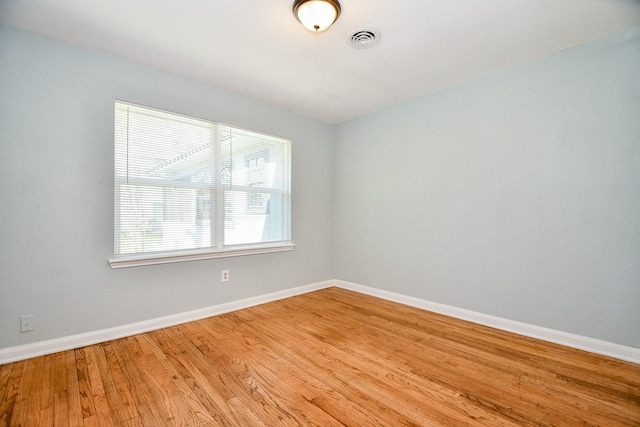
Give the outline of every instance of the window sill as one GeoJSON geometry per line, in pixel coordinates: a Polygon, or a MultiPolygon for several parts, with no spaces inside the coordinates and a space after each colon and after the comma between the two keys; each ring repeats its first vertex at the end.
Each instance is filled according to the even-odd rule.
{"type": "Polygon", "coordinates": [[[196,252],[192,251],[186,252],[171,252],[155,253],[140,255],[128,255],[116,256],[108,260],[113,269],[170,263],[191,261],[239,256],[291,251],[295,248],[295,244],[291,243],[279,244],[267,246],[252,246],[235,248],[212,252],[196,252]]]}

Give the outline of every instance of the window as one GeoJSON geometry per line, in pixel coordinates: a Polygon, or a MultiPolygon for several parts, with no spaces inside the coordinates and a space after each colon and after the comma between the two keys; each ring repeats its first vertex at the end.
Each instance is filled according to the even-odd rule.
{"type": "Polygon", "coordinates": [[[113,267],[169,262],[293,249],[290,239],[290,140],[142,107],[117,101],[115,105],[115,222],[114,226],[115,256],[109,261],[113,267]]]}

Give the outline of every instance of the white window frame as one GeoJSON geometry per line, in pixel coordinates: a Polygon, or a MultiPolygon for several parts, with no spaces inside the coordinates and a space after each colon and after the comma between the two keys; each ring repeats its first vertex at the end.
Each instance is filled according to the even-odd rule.
{"type": "MultiPolygon", "coordinates": [[[[285,138],[279,137],[277,138],[288,141],[285,151],[285,160],[287,164],[285,180],[285,190],[281,192],[267,188],[236,185],[225,187],[222,182],[222,174],[220,161],[214,162],[214,181],[212,185],[219,203],[215,203],[216,207],[211,213],[215,219],[211,221],[211,231],[218,236],[223,236],[224,222],[224,213],[223,194],[225,190],[237,190],[249,193],[274,193],[283,194],[286,199],[287,208],[283,219],[285,238],[279,241],[227,246],[223,246],[223,238],[218,238],[215,246],[204,248],[132,254],[115,255],[109,259],[109,263],[112,268],[120,268],[219,258],[260,254],[290,251],[294,249],[295,245],[291,240],[291,141],[285,138]]],[[[139,105],[116,99],[115,104],[125,105],[202,121],[210,123],[220,129],[219,125],[242,131],[248,131],[237,127],[154,108],[139,105]]],[[[213,145],[214,157],[220,160],[221,142],[218,134],[213,145]]],[[[118,192],[114,177],[114,211],[117,219],[118,192]]],[[[114,220],[114,245],[118,245],[115,236],[120,232],[118,228],[119,220],[114,220]]],[[[259,134],[262,132],[250,131],[259,134]]]]}

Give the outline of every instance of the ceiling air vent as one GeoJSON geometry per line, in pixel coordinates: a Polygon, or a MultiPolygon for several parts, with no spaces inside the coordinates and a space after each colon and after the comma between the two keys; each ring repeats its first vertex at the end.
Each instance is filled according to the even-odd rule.
{"type": "Polygon", "coordinates": [[[380,35],[378,31],[373,29],[359,29],[352,32],[348,37],[349,42],[354,48],[361,49],[366,49],[372,47],[378,43],[380,39],[380,35]]]}

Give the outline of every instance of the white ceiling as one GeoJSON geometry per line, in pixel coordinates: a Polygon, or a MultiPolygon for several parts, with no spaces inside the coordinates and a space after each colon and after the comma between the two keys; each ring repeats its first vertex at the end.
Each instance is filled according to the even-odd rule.
{"type": "Polygon", "coordinates": [[[63,41],[109,53],[143,64],[200,81],[331,123],[338,123],[448,86],[610,35],[640,26],[640,0],[341,0],[342,14],[334,26],[320,36],[310,33],[297,22],[291,12],[292,0],[188,0],[0,0],[0,22],[63,41]],[[353,49],[346,39],[351,31],[363,27],[377,29],[382,35],[380,43],[368,50],[353,49]]]}

